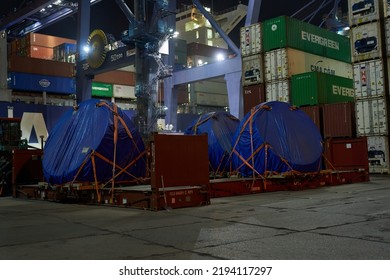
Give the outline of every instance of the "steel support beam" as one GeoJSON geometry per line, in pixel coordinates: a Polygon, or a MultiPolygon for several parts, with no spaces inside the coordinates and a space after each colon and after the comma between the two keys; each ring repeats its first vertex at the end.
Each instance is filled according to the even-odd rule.
{"type": "Polygon", "coordinates": [[[0,31],[0,101],[4,101],[11,102],[11,92],[8,88],[7,78],[8,78],[7,47],[7,34],[5,30],[1,30],[3,31],[0,31]]]}
{"type": "Polygon", "coordinates": [[[76,93],[77,101],[80,102],[90,99],[92,94],[92,82],[93,76],[87,75],[84,74],[82,62],[87,59],[87,54],[83,49],[87,44],[88,39],[90,32],[90,0],[78,0],[77,31],[77,51],[79,55],[78,58],[76,68],[77,66],[76,87],[76,93]]]}
{"type": "Polygon", "coordinates": [[[245,26],[249,26],[249,25],[257,23],[259,20],[260,10],[262,2],[262,0],[249,0],[248,5],[247,13],[245,22],[245,26]]]}
{"type": "Polygon", "coordinates": [[[191,83],[216,77],[224,76],[227,83],[228,97],[229,101],[230,113],[235,116],[239,117],[243,115],[243,99],[241,86],[242,64],[241,59],[241,55],[237,56],[237,57],[223,61],[205,65],[198,67],[174,72],[174,74],[172,77],[172,87],[177,85],[191,83]]]}
{"type": "Polygon", "coordinates": [[[227,44],[232,51],[237,55],[239,56],[240,54],[240,50],[228,36],[222,29],[215,20],[211,14],[207,12],[200,2],[199,0],[193,0],[194,5],[196,6],[199,11],[203,14],[210,23],[215,30],[217,31],[227,44]]]}
{"type": "Polygon", "coordinates": [[[0,21],[0,30],[7,29],[13,25],[14,25],[20,22],[24,19],[25,19],[38,12],[43,8],[44,8],[50,4],[52,4],[57,0],[35,0],[37,1],[32,1],[32,3],[28,5],[24,8],[16,12],[11,15],[0,21]]]}

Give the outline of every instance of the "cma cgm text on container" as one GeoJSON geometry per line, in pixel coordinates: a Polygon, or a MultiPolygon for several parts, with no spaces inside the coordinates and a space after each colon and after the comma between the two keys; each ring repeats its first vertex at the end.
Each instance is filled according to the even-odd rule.
{"type": "Polygon", "coordinates": [[[282,16],[262,22],[263,31],[262,33],[263,39],[263,51],[266,52],[275,49],[289,47],[326,57],[331,58],[349,63],[351,62],[351,48],[350,41],[348,38],[307,23],[285,16],[282,16]]]}

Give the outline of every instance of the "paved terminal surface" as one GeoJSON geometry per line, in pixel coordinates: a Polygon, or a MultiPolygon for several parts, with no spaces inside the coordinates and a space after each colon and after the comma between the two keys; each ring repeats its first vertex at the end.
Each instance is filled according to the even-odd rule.
{"type": "Polygon", "coordinates": [[[269,193],[213,199],[210,206],[178,209],[157,212],[117,207],[76,205],[34,200],[15,199],[8,197],[0,198],[0,259],[16,260],[49,259],[90,259],[94,260],[103,259],[182,259],[186,260],[199,259],[258,259],[283,260],[364,259],[390,259],[390,176],[372,176],[370,182],[298,191],[269,193]]]}

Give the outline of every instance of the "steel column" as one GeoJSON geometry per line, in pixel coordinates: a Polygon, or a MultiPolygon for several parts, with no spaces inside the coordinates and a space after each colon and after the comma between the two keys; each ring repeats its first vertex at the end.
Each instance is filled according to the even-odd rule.
{"type": "Polygon", "coordinates": [[[241,82],[241,70],[240,72],[236,72],[230,73],[225,74],[225,80],[227,85],[228,97],[230,113],[231,114],[236,117],[240,119],[243,117],[243,96],[241,82]]]}
{"type": "Polygon", "coordinates": [[[262,0],[249,0],[246,18],[245,22],[245,26],[246,26],[257,23],[259,20],[260,10],[262,2],[262,0]]]}
{"type": "Polygon", "coordinates": [[[77,36],[77,51],[79,55],[76,64],[77,62],[76,91],[77,101],[80,102],[87,100],[91,98],[92,90],[92,76],[88,76],[83,74],[82,68],[83,66],[81,62],[87,60],[87,54],[84,50],[84,45],[86,47],[90,31],[90,0],[78,0],[78,4],[77,29],[78,29],[77,36]]]}
{"type": "Polygon", "coordinates": [[[11,101],[11,92],[8,88],[7,78],[8,76],[8,71],[7,67],[8,65],[7,60],[8,62],[7,55],[7,34],[5,30],[1,31],[0,32],[0,101],[11,101]]]}

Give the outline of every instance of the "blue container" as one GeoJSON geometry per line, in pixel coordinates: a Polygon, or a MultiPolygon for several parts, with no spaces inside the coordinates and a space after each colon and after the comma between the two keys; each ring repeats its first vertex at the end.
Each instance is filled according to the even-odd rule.
{"type": "Polygon", "coordinates": [[[8,76],[8,88],[16,90],[45,92],[61,94],[76,94],[76,84],[74,78],[62,77],[49,76],[32,74],[21,73],[15,72],[10,72],[8,76]]]}

